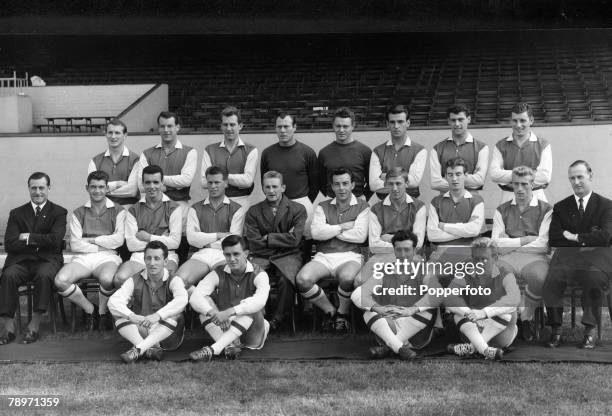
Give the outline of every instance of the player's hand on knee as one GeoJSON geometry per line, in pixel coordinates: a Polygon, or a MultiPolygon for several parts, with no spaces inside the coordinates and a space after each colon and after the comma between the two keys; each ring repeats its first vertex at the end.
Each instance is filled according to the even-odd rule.
{"type": "Polygon", "coordinates": [[[144,323],[145,318],[144,316],[133,313],[128,317],[129,321],[137,325],[142,325],[143,321],[144,323]]]}
{"type": "Polygon", "coordinates": [[[405,317],[409,317],[413,315],[418,312],[418,308],[414,306],[408,307],[404,307],[398,306],[394,308],[392,312],[394,318],[405,317]]]}
{"type": "Polygon", "coordinates": [[[472,309],[472,310],[466,313],[465,316],[468,319],[473,322],[476,322],[487,318],[486,313],[482,310],[472,309]]]}
{"type": "Polygon", "coordinates": [[[217,312],[214,317],[212,322],[220,326],[225,323],[227,322],[229,325],[229,319],[233,313],[233,308],[230,308],[223,311],[217,312]]]}
{"type": "Polygon", "coordinates": [[[150,328],[157,323],[158,323],[161,318],[157,313],[155,313],[144,317],[144,319],[142,325],[146,328],[150,328]]]}

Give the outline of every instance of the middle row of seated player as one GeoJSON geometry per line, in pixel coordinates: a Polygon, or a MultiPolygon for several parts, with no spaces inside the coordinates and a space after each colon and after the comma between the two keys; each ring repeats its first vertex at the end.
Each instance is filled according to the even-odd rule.
{"type": "MultiPolygon", "coordinates": [[[[105,198],[107,179],[106,173],[96,171],[89,174],[87,188],[91,200],[73,212],[70,222],[71,249],[80,254],[60,270],[55,280],[59,293],[83,308],[87,315],[87,327],[93,330],[99,315],[107,328],[110,321],[106,305],[108,298],[127,278],[144,269],[143,249],[149,241],[161,241],[170,249],[168,267],[170,274],[181,278],[189,290],[224,260],[220,243],[230,234],[246,236],[250,243],[253,263],[269,271],[281,293],[269,324],[276,329],[286,317],[296,288],[302,296],[325,312],[324,329],[348,330],[347,314],[352,290],[362,282],[359,272],[363,262],[361,247],[369,240],[370,250],[382,259],[392,251],[391,237],[399,230],[411,230],[417,237],[416,250],[423,248],[426,228],[429,240],[438,246],[431,255],[435,259],[452,259],[452,246],[467,246],[481,233],[484,223],[483,199],[464,189],[464,162],[458,157],[447,163],[447,176],[450,186],[449,192],[433,199],[427,217],[424,203],[406,194],[406,172],[399,168],[390,171],[385,180],[391,194],[371,208],[353,194],[354,180],[350,171],[340,168],[331,176],[335,198],[321,202],[316,208],[311,228],[312,235],[317,244],[317,255],[303,267],[300,249],[306,216],[304,207],[284,197],[283,176],[273,171],[265,173],[263,184],[266,199],[247,210],[225,196],[227,176],[220,168],[210,167],[206,174],[209,196],[188,209],[187,238],[194,251],[192,257],[179,268],[178,260],[172,251],[179,246],[181,231],[181,210],[162,193],[163,173],[156,165],[147,166],[141,173],[146,192],[141,200],[127,210],[105,198]],[[101,282],[99,310],[84,295],[75,283],[92,274],[101,282]],[[316,283],[329,275],[339,282],[339,307],[335,308],[316,283]],[[123,244],[124,236],[132,256],[124,265],[115,250],[123,244]]],[[[513,200],[501,205],[495,213],[493,237],[507,253],[501,258],[526,284],[526,301],[522,319],[532,321],[534,307],[541,299],[541,287],[548,269],[547,244],[551,205],[532,197],[534,173],[530,168],[517,167],[512,180],[516,195],[513,200]]]]}

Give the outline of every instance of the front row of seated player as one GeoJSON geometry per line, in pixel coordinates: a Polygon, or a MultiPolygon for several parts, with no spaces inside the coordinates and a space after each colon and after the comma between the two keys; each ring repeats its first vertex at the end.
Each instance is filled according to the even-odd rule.
{"type": "MultiPolygon", "coordinates": [[[[385,270],[380,267],[374,267],[371,278],[353,292],[351,297],[356,306],[364,310],[364,320],[371,331],[376,335],[380,345],[370,348],[369,354],[372,359],[383,358],[395,352],[403,361],[417,357],[415,351],[426,347],[431,341],[436,323],[440,321],[441,305],[449,312],[464,342],[448,345],[449,352],[464,357],[478,353],[486,359],[502,359],[504,349],[513,342],[517,334],[516,315],[520,300],[520,292],[513,274],[497,266],[498,255],[496,243],[482,236],[471,243],[471,264],[477,265],[476,272],[462,276],[458,273],[446,288],[441,285],[436,274],[424,268],[406,270],[402,268],[376,275],[376,271],[385,270]]],[[[409,231],[398,231],[392,238],[394,256],[385,264],[393,264],[398,261],[402,264],[424,264],[416,253],[418,238],[409,231]]]]}
{"type": "Polygon", "coordinates": [[[164,349],[176,349],[182,344],[184,329],[183,312],[188,302],[199,315],[206,332],[213,338],[214,343],[191,353],[190,358],[195,361],[211,361],[214,356],[224,354],[226,358],[233,359],[238,357],[243,347],[258,349],[263,348],[269,329],[269,323],[263,318],[263,309],[268,298],[270,286],[267,274],[258,266],[248,261],[249,252],[244,238],[233,234],[221,242],[226,264],[217,267],[203,278],[189,298],[183,282],[178,276],[171,277],[167,268],[168,260],[168,249],[162,242],[152,241],[147,244],[144,251],[145,270],[136,273],[127,279],[109,299],[108,306],[115,320],[116,327],[120,335],[134,345],[120,356],[125,363],[136,362],[141,356],[158,361],[162,359],[164,349]]]}
{"type": "MultiPolygon", "coordinates": [[[[366,241],[366,228],[369,234],[371,251],[382,256],[389,250],[393,233],[402,229],[412,230],[417,237],[416,249],[422,248],[426,227],[431,238],[437,245],[433,258],[445,258],[451,245],[469,246],[470,236],[477,237],[482,224],[482,199],[464,189],[462,159],[453,159],[446,165],[450,191],[434,199],[430,207],[430,221],[426,218],[424,204],[406,194],[406,172],[400,169],[392,170],[385,176],[390,195],[371,208],[357,200],[351,192],[354,182],[350,171],[340,169],[331,177],[336,198],[319,204],[312,227],[319,251],[312,262],[302,268],[298,250],[304,227],[304,209],[285,199],[282,177],[273,171],[264,175],[265,200],[243,213],[243,209],[224,197],[226,174],[212,166],[207,172],[207,181],[211,191],[209,198],[193,205],[189,212],[187,235],[193,246],[201,250],[176,273],[190,290],[208,272],[223,262],[218,246],[224,237],[241,229],[241,217],[246,216],[245,234],[254,244],[254,263],[258,260],[292,293],[294,283],[302,295],[326,312],[326,325],[346,330],[346,314],[352,289],[364,280],[354,272],[362,262],[359,245],[366,241]],[[316,282],[327,276],[336,276],[340,284],[338,310],[330,304],[316,282]]],[[[553,262],[560,273],[547,272],[546,242],[551,213],[550,206],[533,197],[533,171],[523,167],[514,168],[512,179],[515,197],[496,210],[492,237],[502,245],[504,266],[527,283],[526,317],[539,301],[544,283],[551,285],[550,307],[561,296],[566,284],[574,279],[575,269],[587,277],[589,288],[583,292],[583,304],[590,308],[583,321],[586,329],[584,347],[591,348],[595,309],[601,305],[601,295],[593,297],[594,291],[604,291],[608,280],[611,203],[606,199],[591,192],[592,172],[586,161],[577,161],[570,166],[569,173],[574,195],[555,206],[560,212],[552,217],[551,246],[568,247],[562,256],[555,255],[553,262]],[[582,268],[573,268],[562,262],[577,257],[582,268]]],[[[168,248],[178,247],[180,239],[180,212],[172,201],[165,200],[162,190],[163,172],[152,164],[144,169],[142,175],[146,191],[141,201],[127,211],[107,200],[102,189],[108,180],[104,173],[92,172],[86,185],[91,199],[71,215],[71,238],[74,248],[83,253],[57,273],[56,284],[61,294],[81,306],[88,314],[88,325],[93,324],[97,315],[107,316],[106,300],[114,288],[144,268],[144,246],[150,241],[163,241],[168,248]],[[102,283],[99,311],[83,295],[75,282],[93,273],[102,283]],[[117,270],[110,285],[112,272],[118,265],[114,250],[120,242],[120,223],[124,216],[127,246],[134,252],[130,260],[117,270]]],[[[61,221],[49,212],[46,196],[51,181],[44,174],[28,179],[32,202],[11,212],[7,229],[7,262],[1,281],[3,298],[9,298],[21,279],[16,273],[21,260],[32,266],[38,261],[49,262],[45,257],[62,250],[52,244],[61,233],[61,221]],[[34,232],[43,226],[48,229],[46,234],[34,232]],[[18,209],[27,220],[19,221],[18,209]]],[[[0,345],[12,341],[14,302],[3,302],[4,333],[0,338],[0,345]]],[[[33,342],[37,337],[37,320],[44,308],[37,307],[24,341],[33,342]]],[[[271,321],[284,319],[285,302],[278,302],[279,306],[271,321]]],[[[556,319],[552,347],[559,345],[559,326],[556,319]]],[[[177,268],[177,261],[170,261],[170,275],[177,268]]]]}
{"type": "MultiPolygon", "coordinates": [[[[414,359],[417,355],[414,349],[421,349],[429,344],[442,306],[452,313],[456,325],[466,342],[447,346],[449,351],[463,357],[479,353],[487,359],[502,359],[504,348],[510,346],[517,334],[516,313],[520,300],[520,293],[513,274],[497,266],[497,246],[489,238],[479,238],[472,243],[472,262],[481,266],[481,272],[453,279],[448,288],[459,292],[450,296],[432,295],[431,290],[442,289],[435,274],[420,270],[417,274],[397,272],[374,275],[352,293],[353,303],[365,310],[364,318],[368,326],[381,342],[380,346],[371,348],[369,352],[371,358],[382,358],[394,353],[404,360],[414,359]],[[480,288],[475,295],[469,288],[480,288]]],[[[228,359],[236,359],[243,348],[259,349],[263,347],[270,327],[263,314],[270,288],[268,276],[259,266],[250,262],[246,239],[232,234],[223,240],[222,247],[226,263],[217,267],[201,280],[189,299],[189,303],[199,315],[201,324],[215,342],[190,353],[191,360],[208,362],[222,354],[228,359]]],[[[184,330],[182,313],[188,302],[188,294],[181,279],[176,276],[170,277],[167,267],[168,249],[160,241],[151,241],[144,249],[145,270],[134,274],[109,298],[108,307],[114,317],[118,333],[134,345],[119,357],[127,364],[143,357],[161,361],[164,349],[177,349],[181,344],[184,330]]],[[[415,252],[417,237],[407,230],[395,233],[392,241],[397,261],[419,262],[415,252]]]]}

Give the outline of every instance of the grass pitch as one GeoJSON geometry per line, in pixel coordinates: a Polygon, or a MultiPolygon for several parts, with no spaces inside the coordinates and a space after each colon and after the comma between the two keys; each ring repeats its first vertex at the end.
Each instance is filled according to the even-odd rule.
{"type": "Polygon", "coordinates": [[[345,362],[341,361],[257,363],[219,361],[206,364],[145,362],[132,365],[114,364],[11,364],[0,366],[0,393],[4,395],[24,394],[33,395],[55,394],[61,396],[59,408],[41,411],[8,409],[6,399],[1,403],[0,414],[14,414],[143,415],[377,415],[513,415],[550,414],[561,415],[594,414],[612,414],[612,400],[609,387],[612,374],[612,366],[592,364],[525,364],[458,362],[438,360],[416,363],[390,362],[345,362]]]}

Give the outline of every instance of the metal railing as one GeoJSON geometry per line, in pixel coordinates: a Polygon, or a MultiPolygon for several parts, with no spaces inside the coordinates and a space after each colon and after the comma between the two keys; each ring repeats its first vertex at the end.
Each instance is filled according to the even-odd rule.
{"type": "Polygon", "coordinates": [[[13,77],[5,78],[0,78],[0,96],[6,96],[17,95],[23,92],[23,88],[28,86],[29,79],[27,71],[24,78],[18,78],[16,71],[13,71],[13,77]]]}

